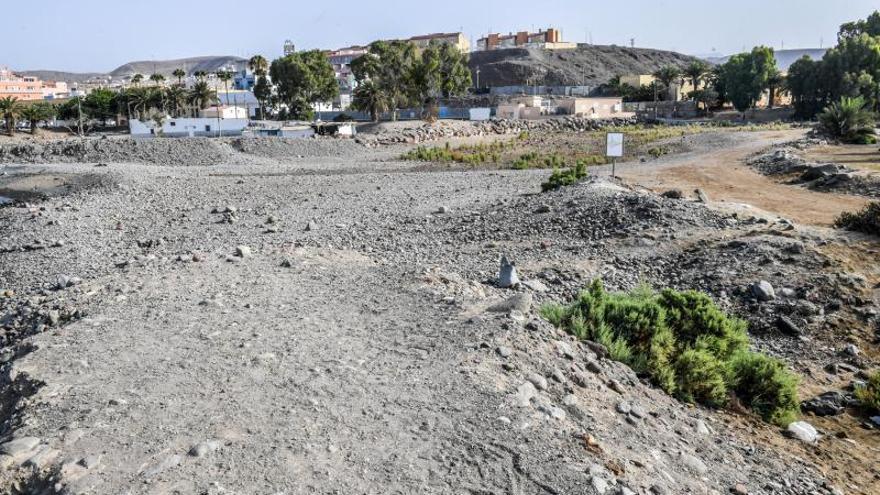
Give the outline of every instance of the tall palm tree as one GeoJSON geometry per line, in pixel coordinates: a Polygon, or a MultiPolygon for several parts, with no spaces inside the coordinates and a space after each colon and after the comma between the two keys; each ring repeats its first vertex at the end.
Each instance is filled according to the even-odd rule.
{"type": "Polygon", "coordinates": [[[653,73],[654,78],[660,82],[666,88],[671,100],[675,100],[675,96],[673,92],[673,83],[680,79],[682,73],[678,67],[672,66],[666,66],[658,70],[653,73]]]}
{"type": "Polygon", "coordinates": [[[5,121],[8,135],[13,137],[15,130],[15,123],[21,109],[20,105],[16,97],[8,96],[9,97],[0,98],[0,116],[2,116],[5,121]]]}
{"type": "Polygon", "coordinates": [[[216,73],[216,75],[224,84],[226,98],[226,102],[227,106],[229,102],[229,94],[228,83],[232,78],[234,74],[230,71],[225,70],[221,70],[216,73]]]}
{"type": "Polygon", "coordinates": [[[207,108],[217,101],[216,91],[211,88],[205,81],[197,81],[188,95],[188,100],[195,110],[199,110],[207,108]]]}
{"type": "Polygon", "coordinates": [[[137,73],[132,76],[131,81],[134,86],[139,86],[142,81],[143,81],[144,77],[142,74],[137,73]]]}
{"type": "Polygon", "coordinates": [[[182,69],[180,68],[173,70],[172,75],[178,79],[178,85],[182,86],[183,84],[183,79],[186,75],[186,72],[182,69]]]}
{"type": "Polygon", "coordinates": [[[194,72],[194,76],[200,81],[204,81],[205,80],[207,76],[207,72],[206,72],[202,70],[198,70],[194,72]]]}
{"type": "Polygon", "coordinates": [[[255,55],[250,59],[248,63],[248,67],[253,71],[255,75],[259,76],[263,76],[267,73],[269,66],[267,59],[260,55],[255,55]]]}
{"type": "Polygon", "coordinates": [[[149,79],[157,86],[162,85],[166,79],[164,75],[157,73],[155,73],[151,75],[149,79]]]}
{"type": "Polygon", "coordinates": [[[695,60],[682,71],[683,76],[689,78],[693,87],[693,91],[698,91],[700,83],[710,69],[709,64],[701,60],[695,60]]]}
{"type": "Polygon", "coordinates": [[[187,106],[189,94],[186,89],[181,86],[183,85],[174,85],[165,89],[165,100],[169,108],[174,110],[174,117],[180,117],[181,113],[181,109],[187,106]]]}

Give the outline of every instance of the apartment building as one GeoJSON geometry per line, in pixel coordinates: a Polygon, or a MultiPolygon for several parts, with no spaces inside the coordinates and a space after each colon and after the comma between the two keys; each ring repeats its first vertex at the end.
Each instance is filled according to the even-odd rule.
{"type": "Polygon", "coordinates": [[[27,76],[20,76],[5,67],[0,67],[0,98],[13,97],[21,101],[43,100],[43,94],[42,83],[38,78],[27,76]]]}
{"type": "Polygon", "coordinates": [[[431,42],[435,41],[452,45],[463,53],[469,53],[471,50],[470,42],[466,36],[460,32],[454,33],[436,33],[411,37],[407,41],[411,42],[419,49],[424,49],[428,47],[431,42]]]}
{"type": "Polygon", "coordinates": [[[522,31],[505,35],[494,33],[488,35],[478,40],[476,50],[483,51],[514,48],[525,48],[529,47],[549,49],[562,49],[577,48],[576,43],[567,43],[562,41],[561,31],[552,27],[545,30],[541,30],[536,33],[530,33],[527,31],[522,31]]]}

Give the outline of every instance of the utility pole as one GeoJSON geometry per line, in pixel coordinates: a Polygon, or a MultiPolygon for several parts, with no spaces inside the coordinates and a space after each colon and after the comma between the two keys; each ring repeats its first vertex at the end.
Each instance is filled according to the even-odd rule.
{"type": "Polygon", "coordinates": [[[635,40],[635,38],[630,38],[631,49],[632,48],[634,48],[635,40]]]}
{"type": "Polygon", "coordinates": [[[77,97],[78,119],[78,131],[79,137],[83,137],[83,131],[82,114],[81,103],[82,99],[81,97],[77,97]]]}

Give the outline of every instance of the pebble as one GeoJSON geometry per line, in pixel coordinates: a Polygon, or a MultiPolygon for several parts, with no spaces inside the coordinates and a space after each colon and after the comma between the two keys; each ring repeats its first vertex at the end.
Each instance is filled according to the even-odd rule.
{"type": "Polygon", "coordinates": [[[87,469],[91,469],[99,465],[101,459],[100,455],[91,455],[83,458],[78,461],[79,465],[87,469]]]}
{"type": "Polygon", "coordinates": [[[503,288],[511,288],[517,286],[520,282],[515,266],[509,262],[506,256],[502,256],[500,264],[500,269],[497,282],[498,287],[503,288]]]}
{"type": "Polygon", "coordinates": [[[682,464],[695,474],[702,476],[708,472],[708,468],[703,461],[695,456],[682,452],[679,459],[682,464]]]}
{"type": "Polygon", "coordinates": [[[631,410],[631,407],[629,403],[625,402],[618,402],[616,406],[617,413],[618,412],[622,414],[630,414],[631,410]]]}
{"type": "Polygon", "coordinates": [[[753,284],[751,288],[751,292],[754,297],[760,301],[765,302],[770,301],[776,298],[775,291],[773,287],[769,282],[763,280],[753,284]]]}
{"type": "Polygon", "coordinates": [[[252,256],[252,253],[250,247],[244,245],[236,246],[236,250],[235,255],[241,258],[247,258],[252,256]]]}
{"type": "Polygon", "coordinates": [[[511,348],[504,346],[498,346],[496,349],[496,353],[500,356],[504,358],[508,358],[512,355],[513,351],[511,348]]]}
{"type": "Polygon", "coordinates": [[[20,437],[22,438],[15,439],[0,445],[0,453],[8,455],[15,458],[32,451],[40,444],[40,439],[35,437],[20,437]]]}
{"type": "Polygon", "coordinates": [[[207,441],[196,444],[189,450],[189,455],[195,457],[204,457],[215,451],[220,448],[220,443],[216,441],[207,441]]]}
{"type": "Polygon", "coordinates": [[[532,383],[538,390],[547,390],[548,386],[548,382],[545,377],[535,373],[532,373],[527,377],[528,381],[532,383]]]}

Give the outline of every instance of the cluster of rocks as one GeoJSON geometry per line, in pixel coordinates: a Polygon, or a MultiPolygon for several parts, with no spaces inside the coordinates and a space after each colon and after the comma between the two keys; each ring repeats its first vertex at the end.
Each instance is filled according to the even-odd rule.
{"type": "Polygon", "coordinates": [[[244,137],[230,138],[146,138],[142,139],[123,137],[105,138],[74,138],[54,140],[26,140],[9,144],[0,145],[0,163],[138,163],[168,166],[207,166],[224,163],[249,163],[255,159],[268,158],[283,159],[322,156],[355,156],[362,148],[349,139],[326,137],[304,139],[244,137]]]}
{"type": "Polygon", "coordinates": [[[748,161],[753,168],[766,175],[791,178],[793,183],[800,184],[812,189],[821,190],[828,190],[871,197],[880,198],[880,179],[870,175],[863,175],[846,166],[834,163],[812,163],[799,156],[796,151],[811,145],[812,141],[808,141],[806,145],[799,141],[781,148],[754,158],[748,161]]]}
{"type": "Polygon", "coordinates": [[[594,119],[572,116],[561,118],[534,120],[497,119],[475,122],[458,122],[422,123],[388,132],[381,132],[373,134],[360,134],[355,141],[369,147],[396,144],[413,144],[453,138],[493,135],[505,135],[536,131],[551,132],[584,132],[600,130],[612,126],[632,125],[637,122],[635,118],[594,119]]]}

